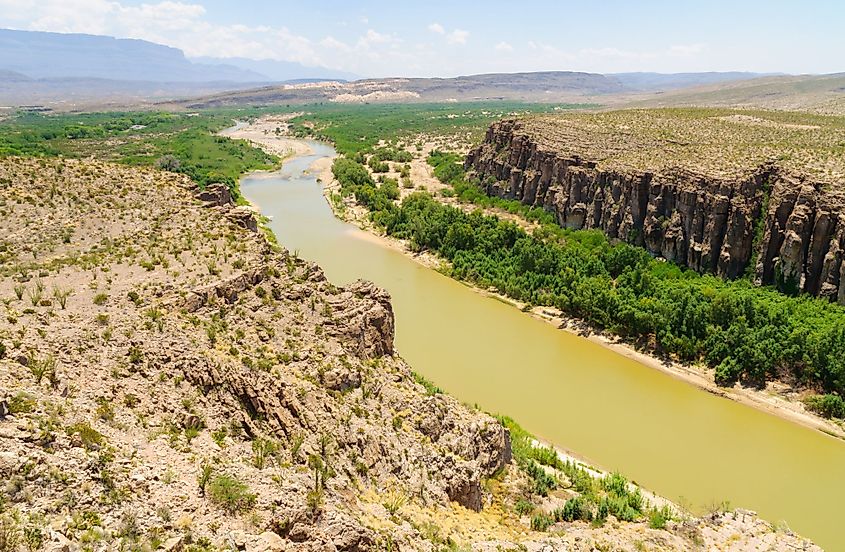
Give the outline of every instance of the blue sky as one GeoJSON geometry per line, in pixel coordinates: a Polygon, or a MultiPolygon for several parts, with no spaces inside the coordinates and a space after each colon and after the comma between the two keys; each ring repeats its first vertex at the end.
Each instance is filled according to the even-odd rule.
{"type": "Polygon", "coordinates": [[[0,26],[8,28],[101,34],[150,40],[183,49],[189,56],[240,57],[282,59],[352,71],[363,76],[451,76],[470,73],[552,70],[571,70],[601,72],[650,71],[668,72],[742,70],[763,72],[822,73],[845,71],[845,2],[829,1],[621,1],[453,1],[383,2],[232,0],[0,0],[0,26]]]}

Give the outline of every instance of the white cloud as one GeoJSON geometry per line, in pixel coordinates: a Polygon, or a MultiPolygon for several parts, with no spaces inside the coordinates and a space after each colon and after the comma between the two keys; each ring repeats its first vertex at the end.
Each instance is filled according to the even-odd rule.
{"type": "Polygon", "coordinates": [[[434,22],[427,26],[427,29],[431,32],[440,35],[444,35],[448,43],[453,44],[465,44],[470,32],[460,29],[455,29],[447,33],[446,29],[440,23],[434,22]]]}
{"type": "Polygon", "coordinates": [[[513,46],[507,42],[503,41],[501,42],[500,42],[495,46],[495,50],[499,52],[512,52],[513,50],[513,46]]]}
{"type": "Polygon", "coordinates": [[[323,47],[331,50],[350,51],[351,47],[345,43],[331,36],[327,36],[320,41],[319,45],[323,47]]]}
{"type": "Polygon", "coordinates": [[[454,44],[465,44],[470,33],[467,30],[456,29],[449,34],[447,39],[449,43],[454,44]]]}
{"type": "Polygon", "coordinates": [[[410,57],[403,55],[399,46],[402,41],[394,35],[369,29],[353,43],[344,42],[333,36],[312,40],[287,28],[267,25],[220,24],[209,21],[205,8],[197,2],[171,0],[153,1],[133,7],[120,0],[0,0],[0,27],[58,32],[84,33],[141,39],[178,48],[190,57],[240,57],[294,61],[308,65],[319,65],[340,68],[365,74],[397,72],[397,68],[408,66],[410,57]]]}
{"type": "Polygon", "coordinates": [[[545,41],[539,37],[527,42],[492,41],[474,51],[470,31],[443,26],[442,22],[416,23],[424,27],[417,38],[378,28],[364,15],[350,15],[345,29],[328,34],[305,35],[294,29],[271,23],[247,25],[238,20],[222,23],[214,21],[204,6],[204,0],[23,0],[0,0],[0,27],[59,32],[78,32],[142,39],[182,49],[189,56],[267,58],[340,68],[367,76],[404,75],[449,75],[485,72],[541,70],[579,70],[609,72],[637,70],[683,70],[711,53],[711,48],[704,44],[679,44],[646,50],[584,45],[571,47],[557,41],[545,41]],[[530,56],[505,55],[522,49],[530,49],[530,56]],[[468,53],[461,56],[447,55],[459,46],[468,53]],[[500,55],[491,55],[491,48],[500,55]]]}
{"type": "Polygon", "coordinates": [[[434,33],[439,34],[445,34],[445,30],[443,26],[441,24],[434,22],[427,26],[428,30],[434,33]]]}
{"type": "Polygon", "coordinates": [[[20,29],[58,32],[98,34],[146,40],[182,49],[188,56],[243,57],[281,59],[316,65],[324,65],[322,56],[310,40],[283,27],[255,26],[236,24],[223,25],[212,23],[206,19],[206,10],[201,4],[167,0],[133,6],[123,4],[117,0],[0,0],[0,26],[12,26],[20,29]]]}
{"type": "Polygon", "coordinates": [[[364,35],[358,39],[357,47],[363,49],[368,49],[375,45],[387,45],[393,43],[399,42],[399,39],[394,36],[381,33],[369,28],[364,35]]]}

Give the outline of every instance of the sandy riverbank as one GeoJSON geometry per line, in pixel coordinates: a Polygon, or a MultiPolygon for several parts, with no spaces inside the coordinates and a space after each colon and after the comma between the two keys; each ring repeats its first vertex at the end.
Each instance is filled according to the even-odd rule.
{"type": "Polygon", "coordinates": [[[312,154],[313,150],[305,141],[293,138],[286,134],[289,126],[289,120],[298,115],[296,113],[283,115],[263,117],[244,126],[237,126],[221,131],[220,135],[235,139],[243,139],[269,153],[284,159],[312,154]]]}
{"type": "MultiPolygon", "coordinates": [[[[539,306],[527,310],[525,304],[491,290],[486,290],[465,282],[461,282],[478,293],[510,304],[528,314],[578,336],[582,337],[647,366],[682,380],[710,393],[724,397],[841,439],[845,439],[845,430],[838,424],[807,411],[802,403],[784,395],[788,390],[778,388],[777,384],[771,384],[765,389],[760,390],[737,385],[729,388],[717,386],[713,380],[712,369],[663,359],[641,351],[614,335],[592,328],[582,321],[566,316],[555,308],[539,306]]],[[[331,172],[333,157],[318,159],[309,169],[321,181],[324,196],[337,217],[353,224],[361,230],[359,237],[373,241],[402,253],[421,265],[434,269],[440,269],[445,261],[428,252],[418,253],[411,250],[406,242],[382,234],[370,225],[365,208],[348,203],[341,212],[331,199],[331,195],[339,190],[339,184],[335,181],[331,172]]],[[[258,147],[272,148],[286,143],[290,151],[302,151],[289,156],[307,155],[312,151],[304,141],[266,133],[262,130],[250,129],[254,126],[261,129],[274,128],[278,120],[260,121],[229,135],[235,137],[252,136],[251,141],[258,147]]]]}

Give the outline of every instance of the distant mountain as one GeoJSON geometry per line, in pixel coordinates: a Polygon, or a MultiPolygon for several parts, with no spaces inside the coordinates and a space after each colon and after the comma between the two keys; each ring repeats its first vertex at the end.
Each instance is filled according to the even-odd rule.
{"type": "Polygon", "coordinates": [[[754,79],[765,75],[760,73],[744,72],[714,72],[680,73],[629,72],[623,73],[608,74],[607,76],[617,79],[625,88],[634,91],[643,91],[652,92],[706,85],[754,79]]]}
{"type": "Polygon", "coordinates": [[[37,79],[78,78],[98,78],[121,81],[172,82],[213,82],[217,81],[262,83],[273,80],[257,72],[225,64],[194,64],[186,58],[181,50],[141,40],[116,38],[81,34],[68,34],[0,29],[0,70],[12,71],[37,79]]]}
{"type": "Polygon", "coordinates": [[[424,95],[434,97],[463,99],[484,99],[504,96],[510,99],[541,100],[550,96],[571,94],[582,95],[619,93],[624,91],[624,87],[611,77],[596,73],[565,71],[547,71],[545,72],[497,73],[462,76],[451,78],[417,78],[407,79],[409,89],[424,95]]]}
{"type": "Polygon", "coordinates": [[[142,81],[113,80],[83,77],[32,79],[16,73],[0,70],[0,106],[33,105],[45,105],[58,109],[98,109],[108,106],[127,108],[136,108],[149,102],[174,100],[180,98],[204,96],[221,92],[242,89],[250,85],[245,83],[219,82],[180,82],[174,83],[142,81]],[[10,75],[17,77],[6,78],[10,75]]]}
{"type": "Polygon", "coordinates": [[[271,81],[308,81],[331,80],[349,81],[361,79],[359,75],[348,72],[321,67],[306,66],[296,62],[266,59],[258,60],[243,58],[221,58],[200,57],[191,59],[195,62],[205,64],[224,64],[240,68],[244,70],[264,75],[271,81]]]}
{"type": "Polygon", "coordinates": [[[845,73],[820,75],[790,75],[772,76],[675,90],[631,104],[638,107],[688,106],[708,106],[775,109],[801,111],[809,111],[828,114],[845,115],[845,73]]]}
{"type": "Polygon", "coordinates": [[[33,80],[33,79],[23,74],[13,71],[0,69],[0,83],[14,83],[29,82],[33,80]]]}
{"type": "Polygon", "coordinates": [[[450,101],[486,101],[505,100],[551,102],[591,102],[594,98],[626,93],[626,89],[617,79],[594,73],[561,71],[547,72],[469,75],[451,78],[401,78],[367,79],[344,83],[329,82],[293,85],[286,84],[218,94],[194,100],[185,100],[178,104],[192,108],[220,106],[292,104],[325,101],[344,103],[450,101]]]}

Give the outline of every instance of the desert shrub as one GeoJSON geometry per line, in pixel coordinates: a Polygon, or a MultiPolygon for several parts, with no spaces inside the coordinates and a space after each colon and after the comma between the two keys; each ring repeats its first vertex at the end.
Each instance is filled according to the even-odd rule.
{"type": "Polygon", "coordinates": [[[28,356],[27,366],[35,378],[36,384],[40,384],[43,378],[47,377],[49,381],[53,381],[55,377],[56,363],[55,357],[53,355],[49,355],[43,358],[37,358],[34,353],[30,353],[28,356]]]}
{"type": "Polygon", "coordinates": [[[139,306],[140,305],[142,301],[140,296],[137,292],[133,291],[129,291],[127,295],[128,299],[137,306],[139,306]]]}
{"type": "Polygon", "coordinates": [[[75,434],[79,436],[82,444],[85,448],[89,450],[102,447],[106,441],[104,436],[95,429],[87,422],[81,422],[68,426],[66,429],[67,434],[71,436],[75,434]]]}
{"type": "Polygon", "coordinates": [[[222,448],[224,446],[226,437],[228,436],[228,430],[225,426],[221,426],[212,432],[211,435],[213,440],[218,446],[222,448]]]}
{"type": "Polygon", "coordinates": [[[275,441],[259,437],[252,441],[253,460],[253,464],[256,468],[261,469],[265,467],[267,460],[277,454],[279,447],[275,441]]]}
{"type": "Polygon", "coordinates": [[[54,298],[56,299],[60,306],[63,311],[66,307],[67,300],[72,293],[72,289],[66,288],[62,288],[55,286],[53,292],[54,298]]]}
{"type": "Polygon", "coordinates": [[[548,515],[544,513],[538,513],[531,518],[531,526],[532,530],[543,532],[547,530],[550,526],[554,524],[554,520],[548,515]]]}
{"type": "Polygon", "coordinates": [[[181,167],[181,163],[179,159],[172,155],[168,154],[159,158],[156,162],[156,167],[160,169],[172,172],[178,172],[181,167]]]}
{"type": "Polygon", "coordinates": [[[524,499],[519,499],[515,505],[514,509],[517,514],[521,516],[526,515],[532,513],[535,509],[535,505],[531,502],[524,499]]]}
{"type": "Polygon", "coordinates": [[[201,495],[204,495],[206,491],[206,488],[211,478],[213,471],[213,467],[209,462],[205,462],[200,466],[200,471],[197,477],[199,490],[201,495]]]}
{"type": "Polygon", "coordinates": [[[533,492],[541,496],[547,496],[550,491],[557,488],[557,482],[555,478],[546,472],[544,468],[532,460],[525,463],[524,468],[526,472],[531,478],[533,482],[533,492]]]}
{"type": "Polygon", "coordinates": [[[660,508],[655,507],[649,508],[648,515],[649,527],[653,529],[663,529],[666,527],[666,523],[672,519],[671,511],[667,505],[660,508]]]}
{"type": "Polygon", "coordinates": [[[17,552],[20,540],[20,531],[16,522],[11,516],[3,515],[0,518],[0,552],[17,552]]]}
{"type": "Polygon", "coordinates": [[[567,500],[563,507],[555,510],[553,514],[555,521],[565,521],[569,522],[581,520],[587,521],[591,521],[593,517],[592,511],[587,501],[583,498],[579,496],[567,500]]]}
{"type": "Polygon", "coordinates": [[[35,397],[25,392],[21,391],[11,396],[8,400],[9,409],[11,414],[28,413],[34,411],[37,403],[35,397]]]}
{"type": "Polygon", "coordinates": [[[229,475],[224,474],[210,480],[207,485],[207,493],[211,500],[219,505],[227,512],[231,514],[235,514],[249,510],[255,505],[256,499],[256,495],[250,492],[249,487],[244,483],[229,475]]]}

